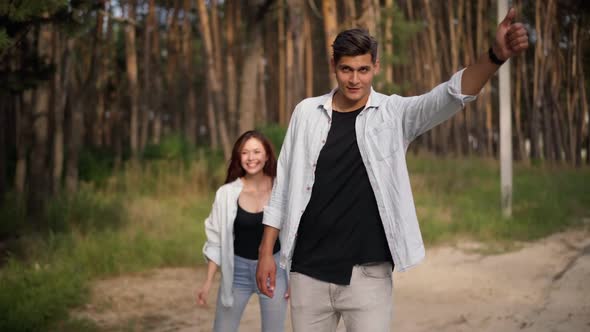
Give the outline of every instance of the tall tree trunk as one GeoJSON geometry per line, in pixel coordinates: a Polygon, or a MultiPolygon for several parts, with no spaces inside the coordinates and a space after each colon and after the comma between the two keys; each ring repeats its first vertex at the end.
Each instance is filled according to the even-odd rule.
{"type": "Polygon", "coordinates": [[[313,66],[314,62],[313,55],[313,42],[312,29],[310,19],[310,15],[307,9],[306,13],[303,18],[303,33],[305,53],[305,97],[310,97],[314,95],[314,75],[313,66]]]}
{"type": "Polygon", "coordinates": [[[343,4],[346,17],[344,21],[345,22],[350,23],[345,27],[348,28],[352,28],[357,26],[358,24],[358,19],[356,9],[356,1],[352,0],[345,0],[343,4]]]}
{"type": "Polygon", "coordinates": [[[169,105],[168,108],[172,113],[172,127],[173,131],[180,131],[182,122],[181,119],[180,110],[183,108],[180,104],[180,99],[177,73],[179,72],[178,65],[179,51],[180,49],[178,19],[180,8],[179,0],[174,0],[174,9],[168,13],[167,24],[168,27],[165,39],[167,40],[166,50],[167,56],[167,67],[165,72],[166,84],[166,96],[169,105]]]}
{"type": "Polygon", "coordinates": [[[56,30],[55,32],[53,49],[54,51],[53,58],[56,68],[53,79],[54,94],[53,141],[52,193],[57,194],[61,189],[61,182],[63,174],[64,154],[64,126],[65,118],[64,114],[66,103],[68,90],[65,89],[64,82],[70,74],[71,68],[69,57],[69,52],[63,52],[63,44],[61,34],[56,30]]]}
{"type": "Polygon", "coordinates": [[[97,52],[98,61],[97,62],[97,79],[95,83],[96,101],[95,108],[95,112],[92,118],[91,131],[91,141],[93,146],[99,147],[103,145],[103,136],[105,109],[105,100],[104,87],[106,86],[107,72],[105,66],[106,58],[107,60],[104,32],[104,27],[106,16],[106,0],[100,0],[98,3],[99,9],[97,12],[97,22],[95,32],[95,37],[97,41],[95,52],[97,52]]]}
{"type": "MultiPolygon", "coordinates": [[[[332,0],[323,0],[322,3],[322,8],[324,23],[325,41],[327,60],[327,64],[330,65],[332,57],[332,48],[331,46],[337,36],[338,30],[337,21],[338,23],[336,1],[332,0]]],[[[333,88],[337,85],[335,77],[331,69],[330,71],[330,87],[333,88]]]]}
{"type": "Polygon", "coordinates": [[[581,38],[576,49],[577,53],[576,60],[578,64],[579,73],[577,81],[580,94],[578,108],[579,108],[577,120],[576,132],[575,165],[577,166],[581,166],[583,162],[581,153],[583,148],[584,134],[584,128],[586,128],[586,133],[588,133],[588,137],[586,137],[587,144],[586,149],[586,163],[588,164],[590,160],[590,129],[586,121],[586,119],[590,118],[590,114],[588,106],[588,102],[586,92],[587,87],[585,83],[585,76],[583,60],[583,50],[581,38]]]}
{"type": "Polygon", "coordinates": [[[543,47],[541,52],[538,56],[542,58],[541,62],[539,84],[539,99],[538,104],[542,115],[543,125],[543,151],[546,159],[552,161],[558,160],[554,152],[554,142],[552,132],[552,112],[549,106],[550,104],[548,100],[549,95],[545,93],[548,87],[547,79],[548,75],[547,66],[547,55],[553,53],[550,42],[552,40],[550,27],[554,13],[554,0],[548,0],[547,4],[543,4],[543,15],[545,18],[543,26],[543,36],[539,40],[543,37],[542,45],[543,47]]]}
{"type": "MultiPolygon", "coordinates": [[[[192,7],[191,0],[184,0],[184,16],[182,28],[182,32],[183,38],[182,42],[183,64],[183,79],[187,93],[186,97],[186,101],[184,121],[184,132],[186,140],[194,146],[196,143],[196,128],[197,124],[196,113],[196,98],[192,72],[192,49],[191,45],[192,41],[192,32],[189,14],[192,7]]],[[[213,54],[214,59],[218,58],[213,54]]]]}
{"type": "Polygon", "coordinates": [[[235,54],[235,38],[237,29],[235,24],[236,8],[236,1],[228,1],[227,4],[225,23],[225,34],[226,50],[225,54],[226,64],[226,101],[228,125],[228,130],[231,136],[237,136],[237,129],[237,82],[235,54]]]}
{"type": "Polygon", "coordinates": [[[251,84],[251,82],[258,82],[258,65],[261,55],[261,43],[262,45],[261,36],[259,33],[253,33],[251,43],[244,60],[243,66],[242,77],[248,77],[248,80],[242,80],[240,92],[240,109],[241,107],[239,126],[241,133],[255,128],[255,116],[257,105],[257,89],[256,84],[251,84]]]}
{"type": "MultiPolygon", "coordinates": [[[[383,41],[384,45],[383,48],[385,52],[385,57],[393,57],[393,29],[394,11],[395,9],[393,0],[386,0],[385,4],[387,12],[387,16],[385,18],[384,33],[384,37],[383,41]]],[[[386,82],[390,85],[394,83],[393,78],[394,80],[394,64],[390,61],[385,62],[387,63],[382,62],[382,69],[384,64],[385,64],[384,73],[384,77],[386,82]]]]}
{"type": "Polygon", "coordinates": [[[138,129],[139,103],[138,70],[137,63],[136,40],[135,26],[136,10],[136,0],[129,0],[127,7],[127,16],[130,22],[125,27],[125,45],[127,81],[130,101],[130,133],[129,131],[131,154],[135,160],[139,155],[138,129]]]}
{"type": "MultiPolygon", "coordinates": [[[[84,108],[88,104],[87,99],[89,98],[90,90],[80,82],[75,79],[73,71],[70,71],[69,76],[65,79],[67,80],[66,87],[70,93],[70,97],[67,104],[69,107],[69,132],[67,146],[67,151],[65,163],[65,188],[68,193],[74,193],[78,190],[79,174],[78,164],[79,160],[79,152],[83,144],[84,130],[84,108]]],[[[67,43],[68,53],[72,55],[75,51],[75,45],[76,41],[70,38],[67,43]]],[[[74,61],[71,57],[67,61],[74,61]]],[[[67,66],[74,66],[72,64],[67,66]]]]}
{"type": "Polygon", "coordinates": [[[536,2],[535,7],[535,29],[537,36],[537,41],[535,45],[534,70],[533,83],[533,105],[531,117],[531,157],[535,159],[542,157],[542,153],[539,140],[540,138],[540,114],[542,107],[543,75],[544,66],[543,43],[544,42],[542,34],[542,13],[545,9],[545,5],[543,5],[539,2],[536,2]]]}
{"type": "MultiPolygon", "coordinates": [[[[8,126],[7,122],[8,122],[9,102],[10,97],[4,92],[0,92],[0,206],[3,206],[4,198],[5,194],[7,190],[7,168],[6,161],[8,160],[7,145],[8,126]]],[[[1,64],[0,65],[0,69],[4,69],[1,64]]]]}
{"type": "MultiPolygon", "coordinates": [[[[217,150],[219,147],[219,143],[218,132],[219,130],[217,125],[218,121],[216,119],[216,114],[213,105],[213,103],[210,92],[207,98],[207,116],[209,129],[210,141],[210,145],[213,150],[217,150]]],[[[211,89],[207,88],[208,92],[211,89]]]]}
{"type": "MultiPolygon", "coordinates": [[[[257,85],[256,83],[257,91],[257,102],[256,100],[257,107],[256,107],[258,115],[256,119],[256,124],[265,124],[265,125],[269,123],[269,116],[267,106],[265,74],[266,72],[266,61],[264,53],[264,48],[261,47],[260,52],[261,53],[258,60],[257,85]]],[[[303,82],[298,83],[302,84],[303,82]]]]}
{"type": "Polygon", "coordinates": [[[143,67],[142,94],[140,118],[141,122],[140,128],[139,149],[143,151],[148,141],[149,131],[149,125],[150,115],[155,106],[153,95],[158,93],[154,88],[152,75],[153,71],[152,64],[152,58],[153,54],[152,49],[153,35],[157,34],[156,20],[155,15],[155,0],[149,0],[148,5],[148,12],[145,24],[143,39],[143,50],[142,54],[143,58],[143,67]]]}
{"type": "Polygon", "coordinates": [[[277,20],[278,42],[278,102],[279,124],[285,127],[288,123],[288,118],[286,98],[286,79],[287,71],[286,60],[287,54],[286,45],[285,22],[285,0],[279,0],[277,20]]]}
{"type": "MultiPolygon", "coordinates": [[[[203,41],[206,62],[207,88],[210,93],[209,95],[212,99],[214,109],[221,113],[224,109],[224,105],[220,80],[215,69],[215,65],[213,55],[213,45],[209,22],[208,12],[204,0],[197,0],[197,6],[199,17],[199,25],[203,41]]],[[[229,159],[231,155],[231,143],[227,131],[227,125],[223,119],[217,122],[219,123],[220,136],[225,158],[229,159]]]]}
{"type": "MultiPolygon", "coordinates": [[[[32,113],[33,143],[30,158],[30,180],[28,190],[28,210],[32,217],[38,217],[43,213],[44,203],[49,194],[50,185],[49,166],[48,160],[49,134],[50,98],[51,90],[51,81],[43,81],[36,88],[33,102],[32,113]]],[[[52,45],[52,28],[47,24],[42,24],[39,29],[36,50],[47,66],[51,60],[51,48],[46,45],[52,45]]]]}
{"type": "Polygon", "coordinates": [[[369,31],[370,34],[376,38],[380,37],[378,35],[377,27],[379,26],[379,14],[378,16],[379,11],[376,4],[374,0],[362,0],[362,5],[361,14],[358,22],[359,26],[369,31]]]}
{"type": "Polygon", "coordinates": [[[153,21],[150,23],[153,28],[151,32],[152,40],[150,44],[151,48],[150,52],[151,56],[150,66],[153,68],[153,90],[150,94],[150,99],[151,105],[150,109],[153,115],[151,130],[151,143],[159,145],[162,133],[162,97],[164,88],[162,67],[160,63],[160,56],[161,52],[160,43],[160,34],[158,26],[156,23],[155,0],[150,0],[150,8],[155,7],[153,9],[153,21]]]}
{"type": "Polygon", "coordinates": [[[28,165],[27,152],[31,145],[31,140],[32,136],[30,132],[31,125],[30,113],[26,111],[32,106],[32,90],[25,90],[22,95],[16,98],[15,104],[16,126],[16,145],[17,149],[14,184],[15,190],[19,195],[24,195],[27,182],[27,171],[28,165]]]}
{"type": "Polygon", "coordinates": [[[304,52],[303,19],[305,3],[301,0],[288,0],[289,26],[287,37],[287,105],[286,107],[290,114],[291,111],[295,106],[304,96],[304,52]]]}
{"type": "Polygon", "coordinates": [[[520,69],[521,66],[526,66],[526,63],[522,63],[522,58],[518,57],[513,59],[515,76],[514,103],[514,112],[513,110],[516,135],[516,145],[517,159],[521,160],[528,164],[528,156],[526,152],[522,127],[522,93],[523,79],[522,72],[520,69]]]}

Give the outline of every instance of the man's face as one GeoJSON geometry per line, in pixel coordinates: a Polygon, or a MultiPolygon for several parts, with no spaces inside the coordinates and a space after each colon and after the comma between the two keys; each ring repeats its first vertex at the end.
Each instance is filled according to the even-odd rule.
{"type": "Polygon", "coordinates": [[[373,63],[371,59],[371,53],[355,56],[342,56],[337,63],[332,62],[338,84],[339,91],[341,100],[349,106],[363,106],[366,102],[370,93],[373,78],[378,71],[379,67],[379,62],[373,63]]]}

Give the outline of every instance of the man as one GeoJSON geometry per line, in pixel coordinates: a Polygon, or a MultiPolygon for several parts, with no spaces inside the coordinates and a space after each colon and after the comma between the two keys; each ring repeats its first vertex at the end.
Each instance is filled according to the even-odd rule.
{"type": "Polygon", "coordinates": [[[504,61],[528,48],[528,35],[522,24],[514,22],[515,10],[511,9],[497,30],[495,44],[473,64],[453,75],[449,81],[439,85],[427,94],[413,97],[387,96],[375,92],[371,86],[374,75],[378,72],[377,43],[367,32],[357,29],[343,31],[335,38],[331,64],[339,86],[327,95],[303,100],[294,110],[279,158],[278,172],[269,204],[264,211],[265,230],[259,250],[257,281],[260,291],[271,298],[274,294],[276,266],[271,252],[280,230],[282,248],[280,266],[290,269],[291,317],[294,331],[335,331],[341,316],[348,331],[388,331],[391,323],[392,303],[392,268],[403,271],[419,263],[424,257],[424,248],[415,211],[405,158],[405,153],[411,141],[423,133],[449,118],[475,97],[504,61]]]}

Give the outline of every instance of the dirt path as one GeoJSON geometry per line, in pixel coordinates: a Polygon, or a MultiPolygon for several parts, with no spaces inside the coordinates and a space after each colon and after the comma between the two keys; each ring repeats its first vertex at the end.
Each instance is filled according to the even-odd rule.
{"type": "MultiPolygon", "coordinates": [[[[567,231],[536,242],[524,245],[522,249],[505,254],[489,256],[477,254],[470,250],[447,247],[432,248],[427,251],[427,261],[409,272],[396,273],[394,279],[394,320],[392,331],[416,332],[429,331],[453,332],[472,331],[506,331],[565,332],[590,331],[590,231],[567,231]]],[[[135,276],[126,276],[97,282],[93,287],[91,303],[74,314],[96,321],[106,331],[175,331],[188,332],[211,331],[215,305],[204,308],[195,306],[194,293],[206,274],[203,268],[191,269],[161,269],[135,276]]],[[[242,319],[241,331],[259,331],[258,302],[253,296],[242,319]]],[[[217,292],[215,288],[209,296],[212,303],[217,292]]],[[[341,325],[338,331],[346,331],[341,325]]]]}

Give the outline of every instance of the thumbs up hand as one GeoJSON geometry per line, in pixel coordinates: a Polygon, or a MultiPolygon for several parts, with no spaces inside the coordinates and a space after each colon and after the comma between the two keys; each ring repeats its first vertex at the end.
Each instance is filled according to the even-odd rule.
{"type": "Polygon", "coordinates": [[[514,23],[516,12],[515,8],[511,8],[504,19],[499,25],[497,29],[495,44],[493,47],[493,53],[501,60],[507,60],[511,57],[518,55],[525,51],[528,47],[528,33],[523,24],[521,23],[514,23]]]}

